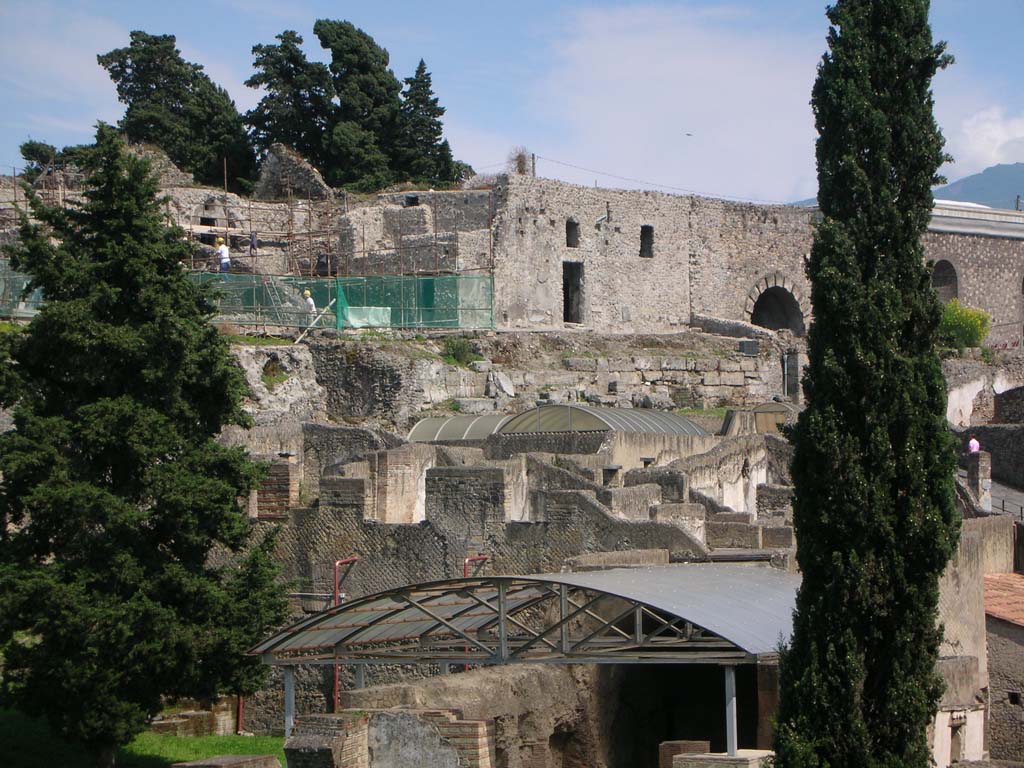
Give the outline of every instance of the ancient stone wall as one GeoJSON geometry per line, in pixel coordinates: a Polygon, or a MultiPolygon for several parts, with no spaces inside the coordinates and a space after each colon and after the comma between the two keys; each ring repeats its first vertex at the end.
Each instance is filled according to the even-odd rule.
{"type": "Polygon", "coordinates": [[[757,513],[757,487],[768,480],[768,453],[763,436],[755,435],[726,439],[709,451],[673,462],[669,465],[673,470],[686,474],[692,491],[699,491],[711,497],[724,506],[738,512],[757,513]]]}
{"type": "Polygon", "coordinates": [[[1017,487],[1024,487],[1024,425],[994,425],[984,426],[978,425],[965,430],[957,430],[956,432],[962,443],[962,452],[966,454],[968,441],[971,434],[975,434],[983,449],[991,454],[991,471],[992,479],[1017,487]]]}
{"type": "Polygon", "coordinates": [[[980,534],[965,528],[961,534],[959,546],[939,582],[939,622],[944,626],[944,633],[939,652],[940,657],[975,657],[978,661],[978,673],[974,683],[975,690],[979,691],[989,685],[986,650],[984,603],[984,558],[982,538],[980,534]]]}
{"type": "Polygon", "coordinates": [[[993,422],[999,424],[1024,424],[1024,387],[1017,387],[994,395],[994,411],[993,422]]]}
{"type": "Polygon", "coordinates": [[[1024,327],[1024,300],[1022,292],[1024,281],[1024,239],[1016,239],[956,233],[929,232],[924,239],[928,259],[937,262],[944,260],[950,263],[956,272],[959,300],[966,305],[986,311],[994,318],[987,344],[1020,348],[1022,327],[1024,327]]]}
{"type": "Polygon", "coordinates": [[[1015,760],[1024,755],[1024,627],[989,615],[986,619],[988,658],[990,679],[989,702],[988,747],[993,759],[1015,760]]]}

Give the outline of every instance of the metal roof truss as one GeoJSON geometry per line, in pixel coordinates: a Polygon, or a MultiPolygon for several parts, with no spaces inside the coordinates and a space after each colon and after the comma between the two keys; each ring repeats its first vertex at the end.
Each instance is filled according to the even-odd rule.
{"type": "Polygon", "coordinates": [[[521,577],[489,577],[403,587],[344,604],[297,623],[253,649],[266,663],[275,665],[425,663],[451,664],[568,663],[692,663],[732,665],[757,661],[757,657],[725,639],[688,621],[627,597],[566,584],[521,577]]]}

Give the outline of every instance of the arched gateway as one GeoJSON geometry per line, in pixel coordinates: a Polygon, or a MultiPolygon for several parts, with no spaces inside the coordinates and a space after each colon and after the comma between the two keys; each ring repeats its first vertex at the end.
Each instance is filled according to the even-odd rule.
{"type": "Polygon", "coordinates": [[[809,312],[802,307],[805,303],[800,289],[792,280],[780,273],[774,273],[760,279],[748,294],[745,305],[745,312],[749,321],[753,324],[773,330],[788,330],[799,336],[805,335],[809,312]]]}

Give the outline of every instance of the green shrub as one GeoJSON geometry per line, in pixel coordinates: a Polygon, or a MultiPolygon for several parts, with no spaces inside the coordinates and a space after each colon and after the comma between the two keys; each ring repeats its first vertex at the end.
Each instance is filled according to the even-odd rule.
{"type": "Polygon", "coordinates": [[[474,361],[482,360],[483,358],[472,351],[469,340],[463,337],[455,336],[445,338],[443,359],[450,364],[454,364],[465,366],[474,361]]]}
{"type": "Polygon", "coordinates": [[[983,311],[971,308],[961,304],[958,300],[954,299],[945,305],[939,329],[940,342],[956,349],[963,349],[967,347],[977,347],[981,345],[988,333],[991,322],[990,316],[983,311]]]}

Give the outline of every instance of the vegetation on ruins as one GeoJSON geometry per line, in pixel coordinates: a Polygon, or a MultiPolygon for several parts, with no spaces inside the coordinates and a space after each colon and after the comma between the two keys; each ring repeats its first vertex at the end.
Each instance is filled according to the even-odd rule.
{"type": "Polygon", "coordinates": [[[979,347],[984,341],[988,334],[991,324],[991,318],[986,312],[963,305],[955,298],[944,305],[939,330],[939,336],[941,343],[949,347],[960,350],[969,347],[979,347]]]}
{"type": "Polygon", "coordinates": [[[63,165],[79,165],[86,161],[89,145],[80,145],[66,146],[60,151],[54,146],[42,141],[28,140],[19,146],[20,153],[28,164],[21,172],[22,179],[27,183],[31,183],[49,166],[59,167],[63,165]]]}
{"type": "Polygon", "coordinates": [[[945,424],[945,387],[936,350],[940,311],[923,258],[922,240],[933,203],[931,190],[944,157],[943,140],[932,113],[931,77],[951,61],[930,34],[928,0],[838,0],[828,9],[830,50],[822,61],[812,100],[819,136],[817,150],[821,214],[808,267],[815,317],[809,336],[809,365],[803,382],[807,403],[794,432],[794,520],[802,578],[791,643],[782,657],[775,765],[784,768],[819,766],[931,766],[926,730],[935,713],[943,684],[935,669],[942,631],[937,625],[938,579],[957,545],[959,524],[954,505],[955,446],[945,424]]]}
{"type": "Polygon", "coordinates": [[[119,125],[131,142],[151,142],[163,149],[177,166],[193,174],[202,184],[223,185],[225,158],[227,163],[229,187],[236,190],[246,187],[255,175],[256,159],[242,119],[229,95],[206,75],[201,65],[185,61],[176,47],[174,35],[153,35],[134,30],[130,35],[130,45],[97,56],[98,63],[107,70],[116,87],[119,100],[126,105],[126,112],[119,125]]]}
{"type": "Polygon", "coordinates": [[[241,448],[223,448],[214,439],[224,425],[247,421],[240,405],[245,381],[211,322],[211,297],[188,281],[179,263],[190,254],[181,232],[164,226],[148,162],[124,152],[113,128],[99,127],[84,203],[64,209],[31,202],[37,225],[23,223],[20,243],[12,249],[13,266],[28,273],[48,299],[26,331],[1,336],[0,404],[13,409],[16,430],[0,434],[0,642],[4,655],[2,699],[30,714],[44,716],[60,735],[88,747],[100,765],[112,765],[117,746],[128,743],[161,708],[162,696],[214,697],[220,692],[251,693],[263,681],[264,669],[243,651],[284,617],[269,540],[241,552],[251,529],[238,503],[257,483],[262,472],[241,448]]]}

